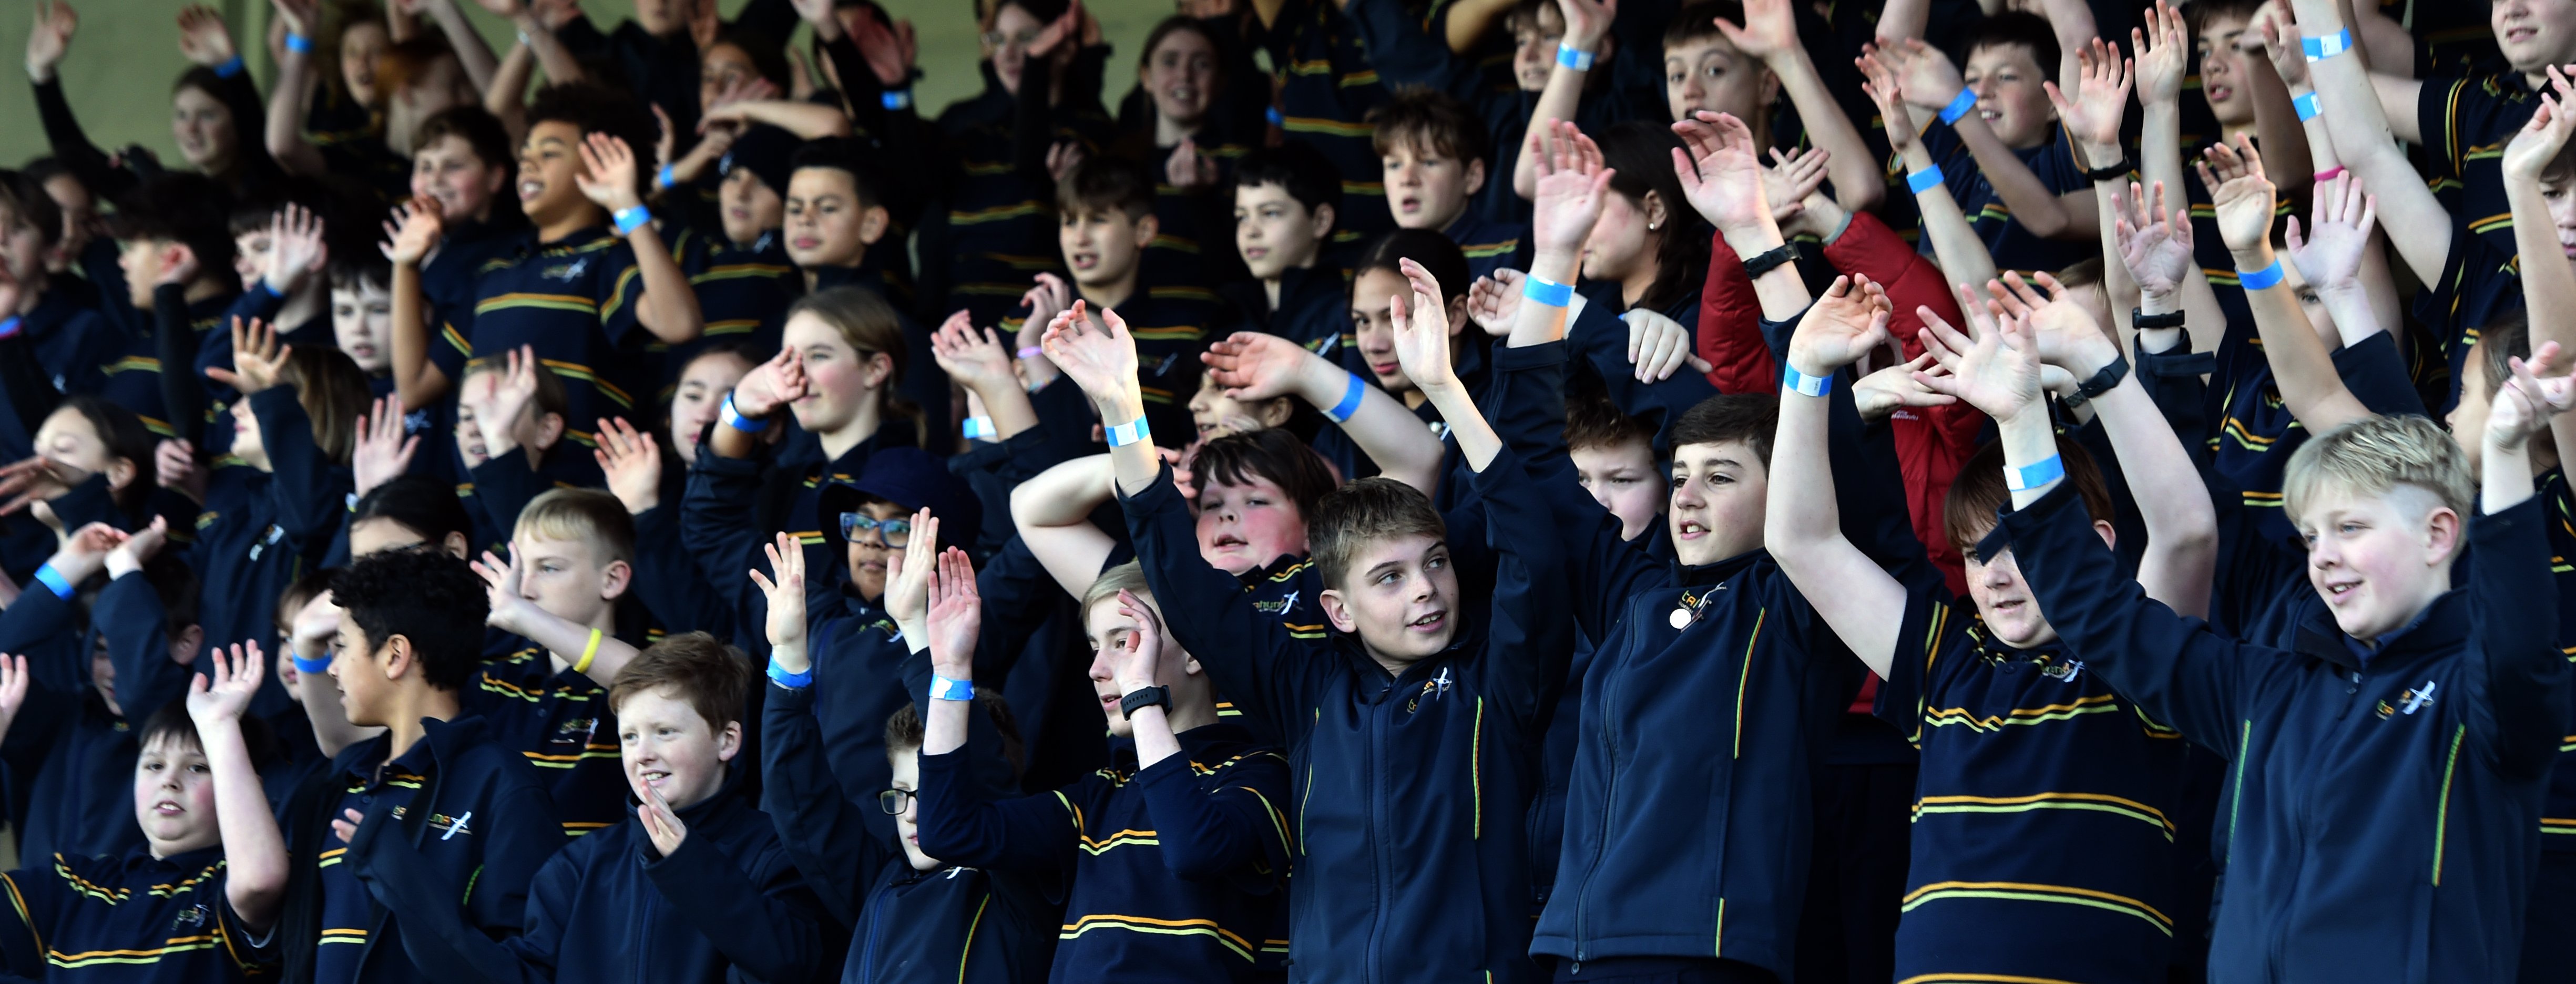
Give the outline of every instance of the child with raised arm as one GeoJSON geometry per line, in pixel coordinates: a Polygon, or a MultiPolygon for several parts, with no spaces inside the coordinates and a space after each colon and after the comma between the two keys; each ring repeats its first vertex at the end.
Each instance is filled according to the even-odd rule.
{"type": "Polygon", "coordinates": [[[962,550],[934,554],[926,536],[906,564],[935,564],[928,613],[929,686],[919,788],[919,849],[952,862],[1033,873],[1051,872],[1070,881],[1051,980],[1183,981],[1276,980],[1285,954],[1283,895],[1292,845],[1278,820],[1290,802],[1286,756],[1260,743],[1242,723],[1221,720],[1216,695],[1198,661],[1163,639],[1141,569],[1132,562],[1105,572],[1085,594],[1083,610],[1095,657],[1087,674],[1114,741],[1113,764],[1066,789],[998,802],[976,792],[967,742],[981,607],[973,570],[962,550]]]}
{"type": "MultiPolygon", "coordinates": [[[[270,816],[240,723],[261,680],[264,654],[256,642],[213,651],[211,681],[199,676],[185,699],[162,706],[139,728],[140,755],[131,768],[132,813],[144,833],[144,843],[121,856],[49,855],[51,860],[0,876],[14,904],[1,912],[0,925],[15,924],[0,946],[9,974],[45,980],[242,981],[275,972],[274,955],[262,942],[276,926],[287,878],[287,855],[274,818],[270,816]]],[[[30,690],[25,659],[0,656],[0,727],[15,718],[30,690]]]]}
{"type": "Polygon", "coordinates": [[[1419,264],[1400,263],[1411,296],[1389,304],[1405,373],[1439,406],[1477,479],[1498,560],[1489,618],[1461,626],[1462,616],[1487,606],[1460,594],[1443,520],[1423,493],[1386,478],[1364,479],[1323,497],[1311,527],[1331,640],[1305,641],[1253,628],[1264,617],[1238,583],[1194,557],[1187,510],[1143,434],[1133,341],[1115,312],[1104,312],[1107,331],[1086,328],[1078,310],[1059,317],[1044,336],[1049,357],[1079,383],[1111,424],[1112,464],[1148,581],[1167,613],[1191,613],[1173,630],[1231,702],[1285,734],[1304,815],[1291,909],[1291,960],[1299,975],[1328,980],[1376,973],[1404,979],[1489,973],[1495,980],[1533,980],[1524,944],[1530,898],[1523,821],[1533,742],[1571,632],[1560,608],[1531,602],[1561,588],[1550,543],[1519,534],[1545,523],[1546,504],[1451,372],[1442,289],[1419,264]]]}
{"type": "Polygon", "coordinates": [[[2533,498],[2526,441],[2548,417],[2576,403],[2567,381],[2543,383],[2525,368],[2497,395],[2484,436],[2482,494],[2458,445],[2421,416],[2366,417],[2313,437],[2288,467],[2285,506],[2309,541],[2307,577],[2323,604],[2301,611],[2294,643],[2280,648],[2233,640],[2140,594],[2075,510],[2038,396],[2039,340],[2018,318],[1973,345],[1952,378],[1926,380],[1940,390],[1989,408],[1998,421],[2013,504],[1979,552],[2009,550],[2070,651],[2148,715],[2232,759],[2234,806],[2224,898],[2214,918],[2211,977],[2259,979],[2293,966],[2303,975],[2448,980],[2497,980],[2509,976],[2529,894],[2546,778],[2568,718],[2568,666],[2560,651],[2541,506],[2533,498]],[[2455,590],[2450,570],[2465,546],[2470,584],[2455,590]]]}
{"type": "MultiPolygon", "coordinates": [[[[1968,561],[1969,605],[1931,578],[1891,575],[1841,534],[1827,454],[1828,404],[1816,396],[1784,392],[1769,487],[1764,542],[1787,575],[1852,652],[1885,680],[1876,706],[1922,750],[1905,908],[1896,936],[1895,973],[1901,979],[1935,976],[2164,981],[2177,906],[2172,880],[2190,840],[2176,841],[2175,804],[2181,736],[2143,716],[2059,642],[2010,554],[1975,550],[2007,494],[1993,449],[1972,457],[1948,492],[1948,526],[1968,561]]],[[[2031,322],[2051,362],[2089,383],[2081,390],[2125,457],[2124,474],[2191,474],[2191,461],[2106,333],[2049,278],[2045,299],[2016,279],[1993,290],[2009,317],[2031,322]]],[[[2138,497],[2149,530],[2140,586],[2186,612],[2206,607],[2216,530],[2207,498],[2178,494],[2138,497]]],[[[1883,317],[1829,297],[1804,316],[1789,348],[1790,367],[1803,376],[1827,377],[1884,340],[1883,317]]],[[[2094,528],[2110,541],[2110,492],[2078,444],[2059,438],[2094,528]]],[[[1965,337],[1929,317],[1932,351],[1946,357],[1965,337]]],[[[1983,332],[1999,330],[1971,304],[1983,332]]]]}

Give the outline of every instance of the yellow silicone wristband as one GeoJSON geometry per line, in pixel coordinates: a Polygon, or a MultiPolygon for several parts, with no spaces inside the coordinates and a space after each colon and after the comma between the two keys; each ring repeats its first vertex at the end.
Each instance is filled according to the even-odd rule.
{"type": "Polygon", "coordinates": [[[601,630],[594,628],[590,632],[584,652],[578,662],[572,666],[572,671],[578,673],[586,673],[592,664],[598,651],[603,635],[601,630]]]}

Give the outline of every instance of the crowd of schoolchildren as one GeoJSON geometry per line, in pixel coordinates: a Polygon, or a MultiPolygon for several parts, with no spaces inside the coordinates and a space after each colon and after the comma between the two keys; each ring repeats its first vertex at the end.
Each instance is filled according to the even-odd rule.
{"type": "Polygon", "coordinates": [[[204,6],[181,11],[170,160],[89,140],[56,71],[70,58],[142,64],[59,0],[36,0],[25,62],[43,133],[21,133],[0,184],[0,791],[18,863],[0,878],[0,979],[124,981],[1571,982],[2567,982],[2576,971],[2576,422],[2576,197],[2576,0],[2441,4],[2289,0],[1186,0],[1141,38],[1109,38],[1078,0],[978,0],[981,93],[925,116],[914,28],[863,0],[633,0],[473,0],[517,32],[497,53],[456,0],[275,0],[264,40],[204,6]],[[1134,90],[1102,92],[1111,58],[1135,58],[1134,90]]]}

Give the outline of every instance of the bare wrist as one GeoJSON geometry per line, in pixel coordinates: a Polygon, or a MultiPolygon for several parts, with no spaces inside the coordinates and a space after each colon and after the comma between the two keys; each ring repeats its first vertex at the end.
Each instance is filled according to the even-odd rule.
{"type": "Polygon", "coordinates": [[[2154,315],[2168,314],[2184,310],[2179,291],[2167,291],[2150,293],[2141,291],[2139,310],[2141,314],[2154,315]]]}

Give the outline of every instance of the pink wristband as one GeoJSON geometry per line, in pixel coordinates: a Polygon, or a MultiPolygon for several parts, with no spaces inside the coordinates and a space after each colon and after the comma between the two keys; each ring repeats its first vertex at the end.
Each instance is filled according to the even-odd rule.
{"type": "Polygon", "coordinates": [[[2346,169],[2339,165],[2328,170],[2315,172],[2314,180],[2319,183],[2329,181],[2344,174],[2346,169]]]}
{"type": "Polygon", "coordinates": [[[1016,357],[1020,359],[1032,359],[1042,357],[1043,349],[1038,346],[1027,346],[1017,349],[1016,357]]]}

